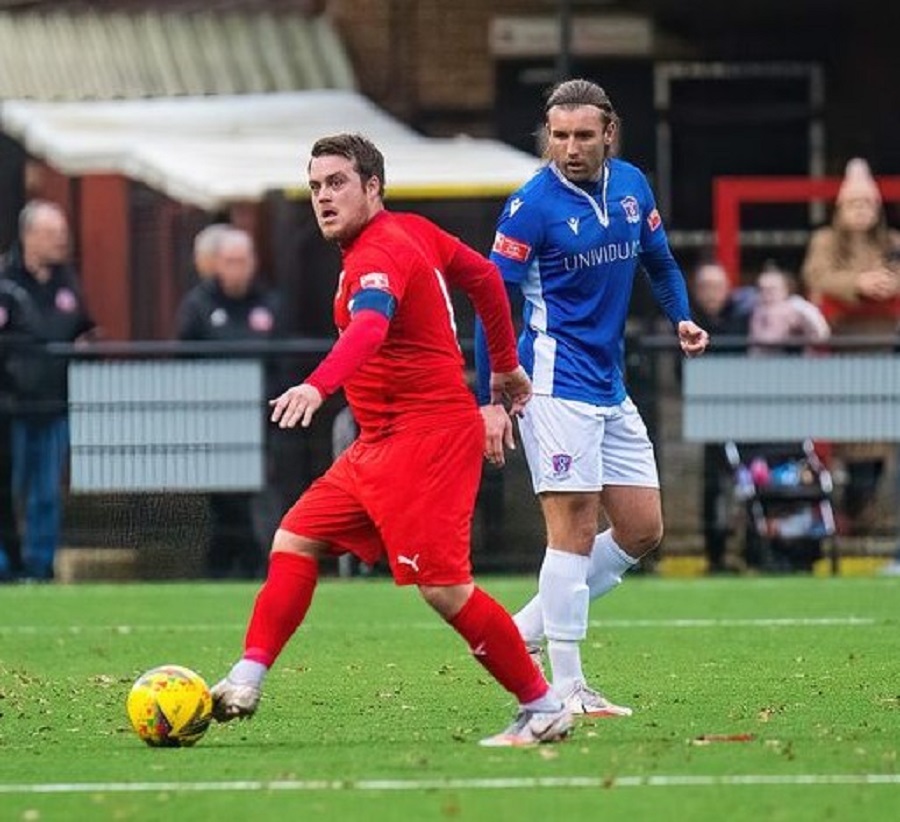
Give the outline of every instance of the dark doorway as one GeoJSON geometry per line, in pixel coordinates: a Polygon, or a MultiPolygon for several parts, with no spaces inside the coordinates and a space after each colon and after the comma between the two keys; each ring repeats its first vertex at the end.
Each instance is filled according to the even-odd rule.
{"type": "MultiPolygon", "coordinates": [[[[670,226],[681,229],[703,229],[712,225],[712,181],[718,175],[806,175],[810,173],[811,141],[811,123],[819,114],[810,101],[810,75],[779,76],[774,65],[770,76],[743,76],[736,64],[733,76],[680,77],[669,81],[670,106],[660,114],[669,123],[671,136],[671,203],[668,218],[670,226]]],[[[746,228],[779,226],[800,227],[807,225],[807,207],[802,205],[748,207],[741,223],[746,228]]]]}
{"type": "MultiPolygon", "coordinates": [[[[652,175],[655,152],[655,129],[653,103],[653,64],[647,60],[576,59],[572,68],[572,77],[583,77],[599,84],[606,90],[622,121],[621,155],[652,175]]],[[[496,86],[495,129],[500,139],[525,151],[538,153],[536,135],[543,123],[543,108],[547,91],[557,80],[554,58],[547,57],[527,60],[503,60],[496,63],[496,86]]]]}

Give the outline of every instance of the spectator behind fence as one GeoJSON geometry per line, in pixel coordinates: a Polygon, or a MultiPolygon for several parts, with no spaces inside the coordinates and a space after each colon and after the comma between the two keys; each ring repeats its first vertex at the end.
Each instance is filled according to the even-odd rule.
{"type": "MultiPolygon", "coordinates": [[[[854,335],[892,335],[896,333],[900,311],[900,232],[887,228],[880,192],[865,160],[856,158],[848,162],[844,179],[838,193],[832,223],[813,233],[802,269],[802,277],[811,299],[818,305],[831,325],[835,337],[854,335]]],[[[875,501],[889,447],[880,443],[845,443],[835,447],[834,454],[843,463],[846,474],[842,506],[838,516],[839,529],[845,533],[867,533],[874,523],[875,501]]]]}
{"type": "Polygon", "coordinates": [[[821,342],[829,338],[831,331],[827,321],[817,306],[794,292],[794,278],[770,263],[763,269],[757,280],[757,299],[750,316],[749,333],[749,342],[763,345],[750,346],[750,354],[765,355],[795,348],[797,343],[821,342]]]}
{"type": "MultiPolygon", "coordinates": [[[[59,542],[62,517],[62,476],[67,463],[69,445],[67,360],[35,349],[12,356],[17,377],[16,403],[12,427],[13,488],[17,503],[25,512],[23,551],[24,572],[27,577],[42,580],[52,579],[55,553],[59,542]]],[[[86,308],[75,271],[69,264],[69,226],[63,210],[51,202],[32,200],[24,207],[19,218],[19,245],[10,253],[4,275],[27,294],[38,323],[39,343],[81,341],[96,328],[86,308]]]]}
{"type": "MultiPolygon", "coordinates": [[[[786,451],[784,443],[757,443],[750,447],[741,446],[740,451],[756,454],[746,467],[754,484],[753,497],[758,495],[757,486],[762,486],[769,495],[769,502],[763,505],[769,522],[777,522],[776,535],[762,531],[751,516],[748,520],[745,555],[748,566],[769,570],[810,572],[815,561],[822,557],[822,534],[815,531],[823,522],[819,513],[815,520],[809,502],[797,503],[788,495],[773,503],[771,497],[784,487],[794,490],[802,483],[824,494],[807,460],[803,461],[810,479],[801,481],[798,462],[804,451],[802,443],[786,451]]],[[[749,354],[757,357],[810,352],[809,344],[826,340],[830,335],[830,328],[822,313],[814,304],[794,292],[794,278],[769,260],[757,278],[757,299],[750,317],[749,354]]],[[[827,494],[830,521],[830,481],[827,494]]]]}
{"type": "MultiPolygon", "coordinates": [[[[278,306],[274,293],[263,287],[257,280],[254,244],[249,234],[236,228],[228,228],[212,234],[212,276],[199,282],[184,298],[178,311],[177,335],[180,340],[233,342],[273,339],[281,334],[278,306]]],[[[256,528],[254,513],[258,502],[257,495],[246,492],[228,492],[209,495],[210,533],[205,560],[205,571],[213,578],[255,578],[261,575],[264,563],[261,540],[256,528]]]]}
{"type": "Polygon", "coordinates": [[[12,436],[12,415],[14,410],[20,378],[17,366],[22,361],[15,356],[22,345],[33,344],[39,329],[39,325],[32,303],[25,291],[8,279],[0,277],[0,581],[12,581],[22,574],[21,542],[15,508],[13,489],[12,436]]]}
{"type": "MultiPolygon", "coordinates": [[[[705,261],[698,265],[690,279],[692,314],[696,323],[710,333],[709,354],[721,353],[730,349],[742,353],[748,336],[750,315],[756,299],[756,289],[746,286],[732,287],[730,276],[723,266],[715,261],[705,261]],[[734,338],[732,347],[722,342],[723,338],[734,338]]],[[[703,447],[702,501],[701,508],[704,550],[708,565],[708,572],[712,574],[726,573],[731,570],[726,563],[727,536],[729,532],[728,497],[725,492],[730,481],[730,470],[726,457],[723,443],[706,443],[703,447]]]]}
{"type": "Polygon", "coordinates": [[[200,281],[210,280],[214,277],[216,265],[215,255],[218,242],[232,227],[225,223],[213,223],[200,230],[194,238],[193,247],[193,263],[196,275],[200,281]]]}
{"type": "Polygon", "coordinates": [[[690,281],[692,310],[699,324],[710,332],[711,349],[721,349],[722,342],[716,343],[716,338],[733,337],[741,351],[749,330],[749,318],[757,298],[756,289],[749,286],[732,287],[730,275],[718,261],[703,261],[696,268],[690,281]]]}

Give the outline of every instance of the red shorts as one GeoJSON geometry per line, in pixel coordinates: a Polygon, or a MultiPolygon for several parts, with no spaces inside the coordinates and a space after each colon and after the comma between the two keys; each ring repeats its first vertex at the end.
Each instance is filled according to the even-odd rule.
{"type": "Polygon", "coordinates": [[[350,552],[369,565],[386,556],[396,583],[444,586],[472,582],[470,551],[471,525],[481,475],[484,444],[484,424],[479,414],[453,421],[445,428],[396,434],[374,443],[354,442],[322,477],[318,478],[283,517],[280,527],[294,534],[327,543],[335,554],[350,552]]]}

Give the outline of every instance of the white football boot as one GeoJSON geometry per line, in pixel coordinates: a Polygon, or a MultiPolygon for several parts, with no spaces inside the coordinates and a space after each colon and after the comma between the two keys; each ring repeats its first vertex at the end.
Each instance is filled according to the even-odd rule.
{"type": "Polygon", "coordinates": [[[559,693],[567,709],[575,716],[595,718],[629,717],[634,713],[630,707],[617,705],[611,702],[602,695],[588,686],[584,681],[578,681],[565,693],[559,693]]]}
{"type": "Polygon", "coordinates": [[[479,744],[488,747],[529,747],[541,744],[561,742],[567,738],[573,727],[572,715],[566,706],[557,711],[545,712],[532,711],[520,708],[514,722],[501,733],[481,740],[479,744]]]}
{"type": "Polygon", "coordinates": [[[257,685],[250,683],[237,683],[226,677],[212,687],[211,692],[213,703],[213,717],[220,722],[226,722],[236,718],[248,718],[254,714],[258,706],[261,696],[261,690],[257,685]]]}

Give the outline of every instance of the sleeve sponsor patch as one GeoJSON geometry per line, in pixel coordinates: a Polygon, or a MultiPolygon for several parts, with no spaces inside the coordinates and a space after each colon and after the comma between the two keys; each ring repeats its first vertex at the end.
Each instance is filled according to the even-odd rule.
{"type": "Polygon", "coordinates": [[[491,250],[501,256],[517,262],[525,262],[531,254],[531,246],[521,241],[508,237],[500,232],[496,232],[495,239],[491,250]]]}
{"type": "Polygon", "coordinates": [[[359,282],[362,289],[369,288],[373,288],[383,290],[390,290],[390,285],[388,275],[380,272],[373,272],[362,275],[359,282]]]}
{"type": "Polygon", "coordinates": [[[650,213],[647,218],[647,222],[649,227],[651,231],[655,231],[659,228],[662,223],[661,217],[657,209],[655,207],[650,213]]]}

